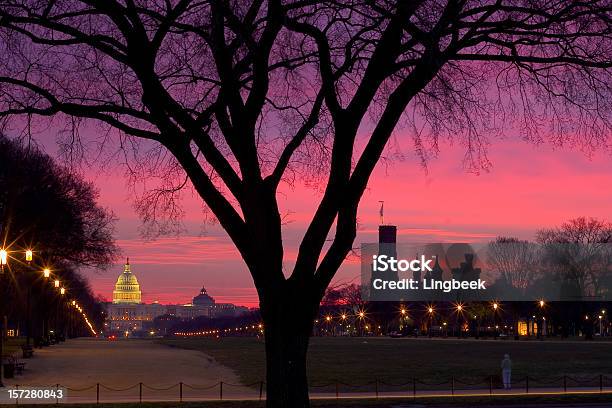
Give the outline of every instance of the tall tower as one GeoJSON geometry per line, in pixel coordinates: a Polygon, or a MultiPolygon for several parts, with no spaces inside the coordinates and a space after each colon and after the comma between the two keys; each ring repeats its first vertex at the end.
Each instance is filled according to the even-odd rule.
{"type": "MultiPolygon", "coordinates": [[[[392,257],[397,258],[397,249],[396,245],[397,237],[397,226],[394,225],[384,224],[384,202],[381,201],[380,214],[380,221],[381,223],[378,228],[378,251],[377,255],[385,255],[388,257],[392,257]]],[[[373,271],[371,268],[371,279],[370,288],[373,288],[373,279],[380,279],[392,281],[396,281],[399,279],[397,271],[393,271],[389,269],[386,271],[373,271]]],[[[388,300],[389,296],[393,296],[393,294],[384,290],[370,290],[370,300],[374,301],[381,300],[388,300]]]]}

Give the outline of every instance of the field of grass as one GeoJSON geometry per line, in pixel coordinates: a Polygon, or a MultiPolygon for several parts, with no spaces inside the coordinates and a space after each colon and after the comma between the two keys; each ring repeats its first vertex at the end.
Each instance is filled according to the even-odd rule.
{"type": "MultiPolygon", "coordinates": [[[[612,386],[612,347],[605,343],[578,341],[524,341],[492,340],[416,339],[316,337],[311,340],[308,362],[308,371],[311,384],[319,384],[337,381],[352,384],[363,384],[376,380],[389,383],[407,383],[415,377],[424,382],[436,383],[448,380],[453,376],[464,382],[486,382],[491,375],[499,375],[500,363],[505,353],[509,353],[513,362],[513,377],[517,380],[528,375],[533,386],[538,386],[538,379],[544,380],[567,375],[573,378],[594,378],[600,374],[607,375],[606,385],[612,386]]],[[[218,362],[235,370],[246,385],[265,379],[264,343],[256,338],[227,338],[218,339],[207,338],[175,339],[160,340],[164,344],[175,347],[200,350],[214,357],[218,362]]],[[[569,387],[581,384],[570,382],[569,387]]],[[[591,385],[595,386],[598,382],[594,379],[591,385]]]]}

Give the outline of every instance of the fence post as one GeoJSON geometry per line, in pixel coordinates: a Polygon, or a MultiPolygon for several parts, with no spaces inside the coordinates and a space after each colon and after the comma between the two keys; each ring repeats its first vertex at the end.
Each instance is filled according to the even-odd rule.
{"type": "Polygon", "coordinates": [[[564,375],[563,380],[564,393],[567,393],[567,375],[564,375]]]}
{"type": "Polygon", "coordinates": [[[600,374],[599,377],[600,393],[604,392],[603,391],[603,374],[600,374]]]}
{"type": "Polygon", "coordinates": [[[259,399],[259,401],[261,401],[263,396],[263,385],[264,385],[263,381],[260,381],[259,399]]]}
{"type": "Polygon", "coordinates": [[[530,393],[529,392],[529,378],[530,377],[526,376],[526,394],[530,393]]]}
{"type": "Polygon", "coordinates": [[[491,375],[489,379],[490,380],[489,383],[489,387],[490,395],[492,395],[493,387],[493,376],[491,375]]]}
{"type": "Polygon", "coordinates": [[[181,381],[179,384],[179,402],[183,402],[183,384],[181,381]]]}
{"type": "Polygon", "coordinates": [[[220,400],[223,400],[223,381],[221,381],[220,384],[220,400]]]}
{"type": "Polygon", "coordinates": [[[376,377],[375,382],[375,391],[376,399],[378,399],[379,395],[378,380],[376,377]]]}
{"type": "Polygon", "coordinates": [[[455,378],[453,375],[451,378],[451,395],[454,395],[455,387],[455,378]]]}
{"type": "Polygon", "coordinates": [[[98,382],[96,385],[96,404],[99,404],[100,398],[100,385],[98,382]]]}
{"type": "Polygon", "coordinates": [[[141,381],[139,384],[139,402],[142,403],[142,388],[143,384],[141,381]]]}

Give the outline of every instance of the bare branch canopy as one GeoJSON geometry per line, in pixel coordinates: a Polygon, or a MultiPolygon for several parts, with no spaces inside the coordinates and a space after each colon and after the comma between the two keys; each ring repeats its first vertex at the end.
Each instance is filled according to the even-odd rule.
{"type": "MultiPolygon", "coordinates": [[[[587,151],[610,147],[611,122],[612,6],[609,0],[422,0],[418,1],[200,0],[0,0],[0,121],[6,128],[20,124],[27,130],[35,117],[95,124],[124,140],[138,139],[164,147],[232,239],[247,264],[259,293],[264,319],[269,306],[296,297],[310,305],[307,315],[313,315],[326,289],[355,242],[358,204],[392,134],[400,128],[422,160],[437,149],[440,138],[452,138],[466,147],[466,165],[474,170],[487,166],[486,147],[490,137],[510,131],[529,141],[571,144],[587,151]],[[281,218],[277,198],[279,184],[298,175],[314,173],[322,180],[322,196],[303,237],[293,272],[285,278],[281,218]]],[[[77,125],[71,135],[78,141],[77,125]]],[[[268,314],[280,319],[281,311],[268,314]]]]}

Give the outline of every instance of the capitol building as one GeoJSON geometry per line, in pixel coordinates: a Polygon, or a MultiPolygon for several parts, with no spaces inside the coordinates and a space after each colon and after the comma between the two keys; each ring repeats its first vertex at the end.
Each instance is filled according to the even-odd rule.
{"type": "Polygon", "coordinates": [[[204,287],[200,291],[189,304],[177,304],[163,305],[156,302],[148,304],[142,302],[142,291],[136,275],[132,271],[128,257],[123,271],[118,278],[113,291],[112,302],[106,302],[106,331],[111,332],[131,333],[149,329],[153,324],[154,319],[161,316],[172,316],[184,320],[189,320],[198,317],[207,317],[212,318],[237,316],[248,311],[248,308],[227,303],[217,303],[214,298],[209,295],[204,287]]]}

